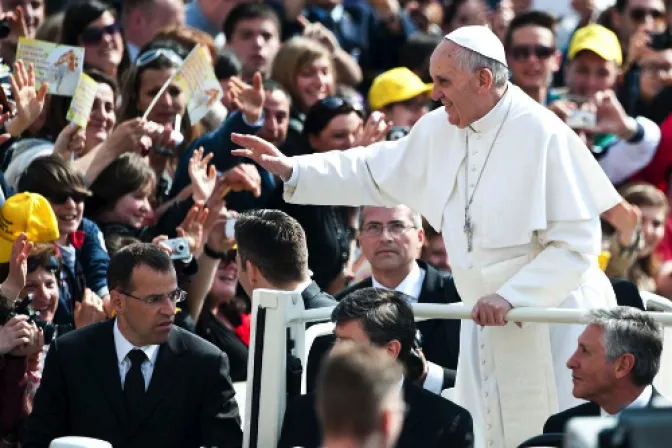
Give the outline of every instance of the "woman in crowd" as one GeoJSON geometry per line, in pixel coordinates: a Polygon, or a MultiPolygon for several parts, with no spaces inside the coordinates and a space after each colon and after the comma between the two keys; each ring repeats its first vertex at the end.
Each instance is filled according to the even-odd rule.
{"type": "Polygon", "coordinates": [[[82,175],[73,169],[70,164],[57,155],[50,155],[36,158],[29,166],[19,181],[17,190],[40,194],[48,200],[57,218],[60,237],[56,242],[63,260],[63,267],[59,281],[61,305],[57,310],[55,322],[61,324],[74,324],[75,303],[81,300],[87,288],[93,290],[98,300],[109,301],[109,292],[107,286],[107,270],[109,259],[99,228],[95,223],[83,217],[84,213],[84,203],[90,194],[82,175]]]}
{"type": "Polygon", "coordinates": [[[656,251],[664,236],[665,222],[669,210],[668,201],[664,194],[653,186],[648,184],[633,184],[625,187],[621,192],[624,199],[638,208],[641,216],[641,228],[640,233],[632,235],[621,235],[615,232],[610,241],[610,250],[611,256],[605,273],[610,277],[621,278],[629,280],[636,284],[639,289],[655,293],[658,289],[656,280],[659,274],[660,264],[656,251]]]}
{"type": "Polygon", "coordinates": [[[332,60],[326,47],[312,39],[302,37],[298,37],[285,42],[280,48],[274,60],[271,72],[271,78],[278,82],[290,95],[292,100],[292,107],[288,132],[284,150],[287,155],[295,155],[300,153],[303,145],[301,136],[306,112],[318,101],[334,93],[336,84],[335,74],[332,60]]]}
{"type": "Polygon", "coordinates": [[[116,17],[116,13],[113,7],[99,0],[78,0],[69,4],[65,12],[62,26],[61,43],[66,45],[83,47],[85,51],[84,56],[85,66],[94,67],[116,80],[121,72],[120,67],[125,57],[127,59],[120,25],[116,17]]]}

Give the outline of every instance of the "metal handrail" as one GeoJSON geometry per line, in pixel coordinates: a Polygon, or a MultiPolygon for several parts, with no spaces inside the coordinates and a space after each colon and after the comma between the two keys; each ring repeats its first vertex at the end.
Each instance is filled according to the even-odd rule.
{"type": "MultiPolygon", "coordinates": [[[[588,323],[587,310],[577,309],[543,308],[530,307],[523,307],[513,309],[507,313],[507,320],[513,322],[559,323],[572,324],[583,324],[588,323]]],[[[413,304],[415,318],[433,319],[437,318],[452,319],[471,319],[471,308],[460,303],[456,304],[413,304]]],[[[307,310],[302,313],[300,317],[292,319],[290,322],[300,321],[305,322],[325,321],[330,319],[333,307],[307,310]]],[[[646,312],[650,317],[665,326],[672,326],[672,312],[646,312]]]]}

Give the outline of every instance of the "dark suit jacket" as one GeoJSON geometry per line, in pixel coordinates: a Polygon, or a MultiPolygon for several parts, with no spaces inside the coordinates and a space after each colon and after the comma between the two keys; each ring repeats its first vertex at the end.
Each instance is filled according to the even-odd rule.
{"type": "MultiPolygon", "coordinates": [[[[600,406],[592,402],[588,402],[566,410],[562,412],[555,414],[548,418],[544,426],[543,431],[544,434],[551,433],[565,433],[565,428],[569,420],[575,417],[593,417],[600,416],[600,406]]],[[[653,387],[653,394],[649,406],[651,405],[655,398],[662,395],[653,387]]]]}
{"type": "MultiPolygon", "coordinates": [[[[422,350],[427,360],[453,371],[447,373],[446,382],[454,383],[454,371],[457,367],[459,348],[460,320],[454,319],[447,320],[437,319],[433,319],[418,322],[417,326],[422,336],[422,350]]],[[[447,304],[461,302],[461,299],[456,289],[454,281],[451,275],[441,273],[424,261],[417,260],[418,264],[426,273],[418,299],[418,303],[426,303],[447,304]]],[[[369,278],[347,288],[335,296],[339,301],[353,291],[372,286],[372,279],[369,278]]],[[[453,384],[447,384],[446,387],[452,387],[453,384]]]]}
{"type": "Polygon", "coordinates": [[[145,400],[145,407],[140,418],[130,421],[125,408],[113,332],[114,320],[108,320],[70,333],[53,341],[47,356],[40,386],[36,395],[33,410],[27,421],[24,448],[47,447],[53,438],[71,435],[90,437],[105,440],[117,447],[199,447],[203,446],[242,447],[242,434],[237,404],[234,398],[235,393],[229,378],[227,356],[213,345],[196,336],[177,327],[173,327],[166,342],[160,346],[145,400]]]}
{"type": "Polygon", "coordinates": [[[636,308],[646,312],[645,307],[638,288],[633,282],[622,279],[610,278],[610,279],[616,298],[618,306],[627,306],[636,308]]]}
{"type": "MultiPolygon", "coordinates": [[[[473,447],[473,426],[472,419],[468,411],[446,399],[425,390],[405,380],[404,385],[404,398],[408,410],[396,448],[423,448],[444,447],[460,448],[473,447]]],[[[322,439],[320,425],[317,418],[315,394],[299,396],[290,403],[285,413],[278,448],[291,448],[299,446],[305,448],[319,448],[322,439]]]]}

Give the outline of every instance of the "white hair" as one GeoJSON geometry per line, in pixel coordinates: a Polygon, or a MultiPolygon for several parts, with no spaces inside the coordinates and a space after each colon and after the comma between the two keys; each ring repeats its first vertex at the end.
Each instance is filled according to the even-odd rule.
{"type": "Polygon", "coordinates": [[[473,73],[480,69],[489,69],[493,75],[493,83],[495,87],[500,88],[506,86],[509,76],[509,72],[507,67],[503,64],[493,59],[486,57],[481,54],[463,46],[457,45],[458,49],[456,53],[456,63],[459,68],[468,72],[473,73]]]}

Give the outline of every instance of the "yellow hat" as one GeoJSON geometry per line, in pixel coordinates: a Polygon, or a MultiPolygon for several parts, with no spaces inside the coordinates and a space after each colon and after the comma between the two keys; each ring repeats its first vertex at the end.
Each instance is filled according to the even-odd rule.
{"type": "Polygon", "coordinates": [[[378,110],[390,104],[409,100],[417,96],[430,91],[434,85],[426,84],[414,73],[406,67],[398,67],[383,73],[375,78],[369,91],[368,96],[369,104],[372,110],[378,110]]]}
{"type": "Polygon", "coordinates": [[[608,61],[614,61],[619,67],[622,63],[622,50],[618,38],[614,32],[598,24],[591,24],[577,30],[574,34],[569,45],[568,56],[570,61],[581,51],[588,50],[593,52],[602,58],[608,61]]]}
{"type": "Polygon", "coordinates": [[[42,195],[24,192],[13,196],[6,200],[0,211],[0,263],[5,263],[10,260],[13,242],[23,233],[27,235],[29,242],[38,243],[55,242],[59,237],[58,222],[49,202],[42,195]]]}

